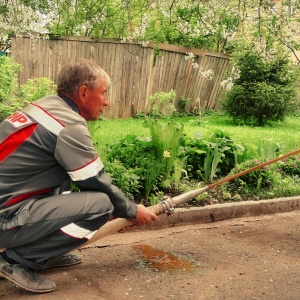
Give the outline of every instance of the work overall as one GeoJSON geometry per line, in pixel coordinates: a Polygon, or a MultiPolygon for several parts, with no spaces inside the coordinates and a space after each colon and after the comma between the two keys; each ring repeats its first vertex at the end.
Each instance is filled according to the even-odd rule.
{"type": "Polygon", "coordinates": [[[31,103],[21,111],[15,113],[0,124],[0,248],[6,248],[7,257],[33,269],[43,269],[46,261],[64,254],[81,245],[91,238],[95,231],[108,221],[112,214],[116,217],[135,218],[137,206],[125,196],[117,187],[112,184],[111,178],[104,173],[104,167],[95,149],[85,120],[79,115],[77,107],[70,99],[58,96],[48,96],[31,103]],[[80,192],[66,193],[71,187],[71,180],[79,186],[80,192]]]}

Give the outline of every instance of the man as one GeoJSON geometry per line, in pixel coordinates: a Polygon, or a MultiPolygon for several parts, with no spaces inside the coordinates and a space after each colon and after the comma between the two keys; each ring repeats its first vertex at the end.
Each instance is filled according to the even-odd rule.
{"type": "Polygon", "coordinates": [[[125,197],[121,191],[111,183],[111,178],[104,174],[104,167],[95,149],[86,124],[86,120],[97,120],[108,102],[107,95],[110,84],[110,78],[95,62],[84,59],[77,59],[63,67],[58,76],[57,85],[58,96],[48,96],[31,103],[21,111],[15,113],[0,124],[0,248],[7,249],[0,254],[0,275],[25,290],[40,293],[55,291],[55,283],[41,277],[36,271],[51,267],[59,267],[80,263],[82,259],[79,255],[67,253],[88,241],[98,229],[108,221],[111,216],[129,218],[136,225],[143,225],[158,217],[141,204],[137,205],[125,197]],[[80,193],[69,193],[72,179],[80,187],[80,193]]]}

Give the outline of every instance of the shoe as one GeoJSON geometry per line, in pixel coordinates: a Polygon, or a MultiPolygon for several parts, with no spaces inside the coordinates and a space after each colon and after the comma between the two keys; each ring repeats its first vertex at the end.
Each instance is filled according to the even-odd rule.
{"type": "Polygon", "coordinates": [[[54,291],[56,287],[55,283],[49,280],[45,279],[33,270],[25,266],[18,264],[10,264],[5,261],[0,254],[0,276],[5,278],[20,287],[28,291],[38,293],[44,293],[54,291]]]}
{"type": "Polygon", "coordinates": [[[77,254],[69,253],[67,254],[66,254],[54,259],[52,259],[46,262],[46,264],[45,269],[61,267],[65,267],[74,265],[78,264],[82,262],[82,256],[77,254]]]}
{"type": "MultiPolygon", "coordinates": [[[[82,257],[81,255],[69,253],[70,254],[66,254],[54,259],[50,260],[46,262],[44,270],[51,268],[55,268],[64,267],[70,266],[78,264],[82,262],[82,257]]],[[[1,277],[0,276],[0,280],[3,278],[5,277],[1,277]]],[[[0,275],[1,276],[1,273],[0,275]]]]}

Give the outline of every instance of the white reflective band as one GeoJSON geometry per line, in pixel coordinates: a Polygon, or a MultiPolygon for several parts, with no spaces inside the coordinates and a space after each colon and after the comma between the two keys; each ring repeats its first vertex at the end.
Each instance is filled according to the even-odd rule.
{"type": "Polygon", "coordinates": [[[70,236],[76,238],[81,238],[79,239],[85,238],[89,240],[96,232],[97,231],[90,231],[81,227],[80,227],[73,223],[70,224],[61,228],[61,231],[70,236]]]}
{"type": "Polygon", "coordinates": [[[58,136],[60,132],[64,127],[61,123],[41,108],[33,104],[31,104],[30,108],[25,112],[27,113],[48,130],[58,136]]]}
{"type": "Polygon", "coordinates": [[[103,168],[104,167],[102,162],[99,157],[98,158],[85,166],[77,170],[73,171],[68,171],[68,173],[72,180],[75,181],[84,180],[97,175],[103,168]]]}

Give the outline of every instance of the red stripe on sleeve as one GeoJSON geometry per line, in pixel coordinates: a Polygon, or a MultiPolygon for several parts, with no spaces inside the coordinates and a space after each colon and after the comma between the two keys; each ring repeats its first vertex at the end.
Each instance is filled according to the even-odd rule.
{"type": "Polygon", "coordinates": [[[0,144],[0,163],[21,145],[26,139],[30,137],[33,132],[38,125],[39,124],[32,124],[13,133],[0,144]]]}

